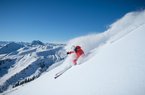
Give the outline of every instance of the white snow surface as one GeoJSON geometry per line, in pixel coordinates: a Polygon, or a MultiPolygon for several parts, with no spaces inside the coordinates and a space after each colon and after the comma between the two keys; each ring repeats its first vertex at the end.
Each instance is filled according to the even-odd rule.
{"type": "Polygon", "coordinates": [[[141,11],[139,12],[132,12],[127,14],[122,18],[111,25],[109,29],[105,32],[100,34],[93,34],[85,36],[80,37],[70,40],[66,47],[66,51],[67,50],[71,49],[70,45],[81,45],[85,51],[86,54],[83,59],[82,64],[74,66],[57,79],[54,79],[54,75],[62,69],[63,64],[67,63],[70,57],[67,58],[62,65],[46,73],[39,78],[26,85],[17,87],[15,91],[4,93],[7,95],[145,95],[145,42],[144,44],[145,38],[145,11],[141,11]]]}

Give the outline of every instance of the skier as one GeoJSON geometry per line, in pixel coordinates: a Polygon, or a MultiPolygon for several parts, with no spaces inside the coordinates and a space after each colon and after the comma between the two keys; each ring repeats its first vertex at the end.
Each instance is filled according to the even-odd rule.
{"type": "Polygon", "coordinates": [[[69,54],[75,53],[76,54],[76,58],[73,60],[73,64],[76,65],[77,65],[77,61],[79,58],[80,57],[84,55],[84,52],[80,46],[76,46],[74,49],[74,51],[70,51],[66,53],[69,54]]]}
{"type": "MultiPolygon", "coordinates": [[[[67,52],[68,56],[70,54],[74,54],[76,56],[72,58],[74,59],[72,60],[74,62],[69,62],[74,64],[72,65],[77,65],[77,62],[80,57],[83,57],[84,53],[84,52],[80,46],[78,46],[74,47],[74,50],[72,51],[67,52]]],[[[55,78],[55,79],[61,75],[73,66],[70,64],[66,66],[62,69],[64,70],[62,70],[56,74],[54,78],[55,78]]]]}

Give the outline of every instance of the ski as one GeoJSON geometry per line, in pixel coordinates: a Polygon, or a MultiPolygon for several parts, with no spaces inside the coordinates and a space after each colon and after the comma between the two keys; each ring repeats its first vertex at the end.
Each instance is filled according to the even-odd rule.
{"type": "Polygon", "coordinates": [[[54,78],[56,79],[57,78],[63,74],[63,73],[59,74],[56,74],[54,78]]]}
{"type": "Polygon", "coordinates": [[[70,66],[61,71],[56,74],[55,75],[54,79],[58,78],[59,77],[68,70],[73,66],[70,66]]]}

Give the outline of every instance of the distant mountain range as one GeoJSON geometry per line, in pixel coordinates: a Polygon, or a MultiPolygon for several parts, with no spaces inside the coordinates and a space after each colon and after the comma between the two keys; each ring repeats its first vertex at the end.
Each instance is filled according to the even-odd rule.
{"type": "Polygon", "coordinates": [[[60,60],[61,61],[65,58],[66,54],[65,50],[64,49],[64,44],[45,43],[42,42],[38,40],[34,40],[36,41],[32,41],[32,43],[20,42],[16,42],[0,41],[0,92],[2,92],[8,89],[8,88],[12,88],[16,86],[21,85],[25,83],[29,82],[35,79],[45,72],[45,71],[49,70],[49,67],[53,64],[59,62],[58,66],[60,64],[61,64],[60,60]]]}

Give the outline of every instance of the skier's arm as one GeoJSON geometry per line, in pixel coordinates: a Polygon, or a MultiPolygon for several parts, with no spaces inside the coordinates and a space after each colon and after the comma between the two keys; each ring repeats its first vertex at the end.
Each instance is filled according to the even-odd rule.
{"type": "Polygon", "coordinates": [[[71,52],[67,52],[67,54],[71,54],[76,52],[73,51],[69,51],[71,52]]]}

